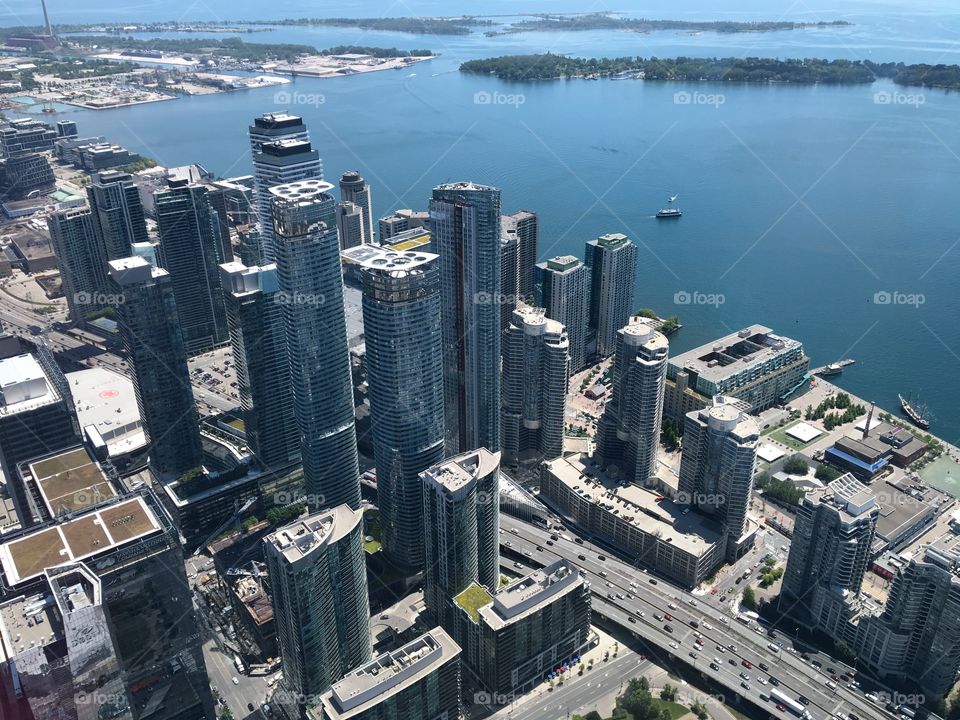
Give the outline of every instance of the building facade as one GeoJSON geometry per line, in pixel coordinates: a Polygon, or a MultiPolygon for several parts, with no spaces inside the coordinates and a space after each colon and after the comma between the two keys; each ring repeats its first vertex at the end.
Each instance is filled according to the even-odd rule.
{"type": "Polygon", "coordinates": [[[500,257],[501,279],[501,294],[499,299],[500,309],[500,317],[501,331],[509,327],[513,312],[517,306],[519,295],[519,244],[515,236],[503,235],[501,239],[500,257]]]}
{"type": "Polygon", "coordinates": [[[561,456],[563,449],[566,400],[569,370],[569,344],[565,328],[562,324],[545,316],[543,309],[522,306],[513,312],[512,322],[503,335],[502,400],[501,419],[503,464],[533,470],[541,461],[561,456]]]}
{"type": "Polygon", "coordinates": [[[634,287],[636,274],[637,248],[625,235],[618,233],[609,233],[587,242],[585,248],[585,264],[590,270],[591,287],[590,298],[590,328],[595,338],[595,351],[601,357],[607,357],[615,352],[617,345],[617,332],[627,324],[634,310],[634,287]]]}
{"type": "Polygon", "coordinates": [[[278,299],[282,305],[294,398],[295,415],[300,433],[305,486],[310,506],[314,510],[346,504],[356,509],[360,504],[360,488],[354,408],[346,326],[339,244],[335,224],[335,201],[330,192],[332,185],[319,180],[307,180],[271,188],[277,257],[278,299]]]}
{"type": "Polygon", "coordinates": [[[756,455],[759,442],[759,427],[755,419],[730,404],[724,403],[715,398],[715,404],[707,409],[687,415],[684,431],[677,502],[717,519],[724,531],[727,560],[733,562],[750,547],[743,541],[747,530],[747,515],[753,488],[753,478],[756,468],[756,455]]]}
{"type": "Polygon", "coordinates": [[[374,235],[371,188],[358,171],[347,171],[341,177],[339,183],[342,203],[351,203],[359,209],[361,217],[361,244],[372,244],[374,240],[374,235]]]}
{"type": "Polygon", "coordinates": [[[337,204],[336,211],[336,222],[341,250],[364,245],[364,228],[363,224],[365,220],[361,207],[351,202],[342,202],[337,204]]]}
{"type": "Polygon", "coordinates": [[[529,303],[533,301],[535,280],[534,269],[538,259],[539,247],[539,223],[537,213],[525,210],[521,210],[502,217],[502,232],[505,237],[515,239],[518,245],[517,268],[518,279],[517,283],[518,297],[529,303]]]}
{"type": "Polygon", "coordinates": [[[87,314],[100,308],[106,299],[100,296],[104,290],[100,283],[102,272],[96,267],[97,259],[92,215],[88,208],[72,208],[55,212],[47,217],[47,223],[60,272],[62,289],[68,306],[70,318],[75,322],[81,322],[87,314]]]}
{"type": "Polygon", "coordinates": [[[604,465],[617,465],[623,478],[635,484],[646,485],[656,474],[657,460],[668,352],[668,340],[640,317],[633,317],[616,333],[616,353],[613,368],[612,396],[605,407],[597,426],[597,458],[604,465]]]}
{"type": "Polygon", "coordinates": [[[360,263],[363,286],[362,303],[366,350],[366,361],[382,539],[386,554],[397,567],[415,571],[423,568],[423,504],[420,474],[441,461],[444,456],[441,313],[438,259],[436,255],[414,252],[400,253],[368,245],[366,257],[360,263]]]}
{"type": "Polygon", "coordinates": [[[144,210],[138,189],[129,174],[113,171],[95,174],[86,189],[94,229],[96,270],[100,273],[101,288],[108,293],[110,286],[107,266],[110,261],[128,257],[132,254],[131,245],[149,242],[144,210]]]}
{"type": "Polygon", "coordinates": [[[566,326],[570,349],[570,374],[579,372],[587,366],[587,342],[589,331],[591,282],[589,269],[575,257],[567,255],[552,258],[535,266],[535,304],[545,309],[547,317],[566,326]]]}
{"type": "Polygon", "coordinates": [[[465,182],[441,185],[434,188],[430,208],[430,220],[433,242],[440,257],[444,375],[446,451],[450,454],[481,447],[497,453],[500,440],[500,309],[498,303],[501,296],[500,255],[500,192],[497,188],[465,182]]]}
{"type": "Polygon", "coordinates": [[[177,311],[170,274],[165,270],[154,267],[143,257],[130,257],[109,262],[109,273],[117,296],[123,296],[123,302],[118,304],[118,322],[133,376],[136,398],[148,442],[151,468],[161,477],[176,477],[202,464],[202,453],[197,412],[187,365],[186,354],[179,328],[177,311]]]}

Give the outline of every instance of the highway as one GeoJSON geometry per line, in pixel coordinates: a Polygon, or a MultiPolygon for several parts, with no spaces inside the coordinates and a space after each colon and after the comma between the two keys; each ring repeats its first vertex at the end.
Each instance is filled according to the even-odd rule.
{"type": "MultiPolygon", "coordinates": [[[[840,713],[853,713],[861,720],[888,720],[893,716],[866,700],[861,692],[841,682],[835,691],[828,687],[829,676],[814,668],[792,651],[790,639],[779,632],[769,635],[747,627],[736,621],[729,610],[710,595],[696,597],[660,579],[647,574],[616,558],[608,556],[609,551],[585,541],[582,545],[562,538],[573,534],[568,530],[558,532],[559,540],[550,540],[550,531],[503,514],[501,518],[501,546],[506,555],[503,565],[510,570],[516,560],[529,567],[539,567],[563,556],[586,571],[594,594],[593,610],[649,644],[652,652],[672,655],[726,688],[732,695],[740,695],[776,716],[775,703],[760,698],[770,693],[769,676],[780,680],[780,690],[795,698],[804,695],[810,702],[808,709],[815,720],[824,720],[840,713]],[[696,631],[703,636],[703,650],[695,648],[696,631]],[[767,647],[771,643],[783,643],[783,648],[774,653],[767,647]],[[668,612],[673,620],[655,618],[668,612]],[[760,663],[767,664],[769,671],[761,672],[760,663]],[[709,666],[719,658],[718,670],[709,666]],[[743,659],[755,667],[748,668],[742,664],[743,659]],[[698,623],[697,631],[690,625],[691,620],[698,623]],[[664,629],[669,623],[672,633],[664,629]]],[[[848,668],[837,661],[823,659],[823,668],[833,668],[839,676],[848,668]]]]}

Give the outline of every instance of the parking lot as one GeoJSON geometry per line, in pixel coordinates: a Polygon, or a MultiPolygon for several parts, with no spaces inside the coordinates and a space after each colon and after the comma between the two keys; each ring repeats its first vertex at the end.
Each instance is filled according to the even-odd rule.
{"type": "Polygon", "coordinates": [[[240,404],[232,352],[229,347],[223,347],[188,359],[191,381],[195,389],[195,398],[201,409],[210,412],[220,412],[224,403],[220,402],[214,403],[212,397],[217,396],[235,405],[240,404]]]}

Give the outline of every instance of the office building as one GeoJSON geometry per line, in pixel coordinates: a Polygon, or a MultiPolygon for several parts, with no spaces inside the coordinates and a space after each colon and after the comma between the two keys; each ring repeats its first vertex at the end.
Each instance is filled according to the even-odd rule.
{"type": "Polygon", "coordinates": [[[589,582],[577,566],[564,559],[560,559],[492,593],[474,584],[455,599],[457,609],[455,638],[461,646],[463,662],[478,684],[488,692],[498,694],[523,693],[543,681],[549,673],[577,657],[591,645],[591,597],[589,582]]]}
{"type": "Polygon", "coordinates": [[[629,320],[634,310],[634,289],[636,274],[637,248],[625,235],[618,233],[609,233],[587,242],[585,248],[585,263],[591,274],[590,311],[590,328],[595,337],[596,353],[601,357],[607,357],[615,352],[617,344],[617,333],[629,320]]]}
{"type": "Polygon", "coordinates": [[[760,325],[754,325],[673,357],[668,365],[664,415],[669,418],[681,421],[687,413],[707,407],[715,395],[733,396],[750,404],[752,412],[758,412],[781,403],[788,393],[804,381],[810,363],[800,342],[783,336],[775,335],[771,329],[760,325]]]}
{"type": "Polygon", "coordinates": [[[372,244],[374,240],[374,234],[372,214],[372,200],[370,187],[358,171],[347,171],[341,177],[339,183],[342,203],[351,203],[360,209],[362,220],[361,224],[363,244],[372,244]]]}
{"type": "Polygon", "coordinates": [[[518,274],[518,297],[528,303],[532,301],[534,295],[535,275],[535,266],[537,262],[539,250],[539,223],[537,214],[524,209],[502,217],[502,233],[505,237],[517,240],[518,250],[517,264],[518,274]]]}
{"type": "Polygon", "coordinates": [[[434,188],[430,208],[430,219],[433,242],[440,259],[444,357],[444,374],[446,451],[450,454],[481,447],[496,453],[499,449],[500,361],[500,311],[498,301],[501,295],[500,264],[500,192],[497,188],[465,182],[441,185],[434,188]]]}
{"type": "Polygon", "coordinates": [[[954,685],[960,666],[960,580],[957,576],[956,559],[931,546],[900,569],[894,577],[885,606],[881,614],[860,619],[855,647],[858,660],[888,682],[917,689],[930,701],[945,697],[954,685]]]}
{"type": "Polygon", "coordinates": [[[398,649],[384,654],[350,672],[321,697],[320,705],[309,714],[312,720],[428,720],[456,720],[461,717],[461,689],[460,648],[442,628],[436,627],[398,649]]]}
{"type": "Polygon", "coordinates": [[[271,583],[277,639],[283,663],[283,689],[293,704],[307,704],[307,698],[317,698],[351,670],[370,660],[372,649],[369,632],[369,605],[363,546],[363,519],[360,511],[341,505],[303,518],[265,537],[265,554],[271,583]]]}
{"type": "Polygon", "coordinates": [[[359,471],[352,386],[347,338],[340,254],[335,222],[335,201],[330,192],[333,186],[320,180],[306,180],[271,188],[277,256],[277,275],[291,367],[295,414],[302,442],[301,451],[306,492],[312,510],[345,504],[357,509],[360,503],[359,471]]]}
{"type": "Polygon", "coordinates": [[[322,180],[322,164],[318,152],[311,147],[309,140],[288,138],[269,142],[262,143],[253,156],[257,212],[260,222],[262,263],[275,262],[274,233],[271,211],[272,203],[271,187],[303,180],[322,180]]]}
{"type": "Polygon", "coordinates": [[[55,190],[56,184],[56,179],[48,161],[45,156],[34,153],[19,153],[11,157],[0,158],[0,194],[5,202],[21,200],[47,194],[55,190]]]}
{"type": "Polygon", "coordinates": [[[668,352],[668,341],[641,317],[631,317],[627,325],[616,333],[616,352],[613,368],[612,394],[598,422],[596,457],[605,466],[616,465],[625,480],[640,485],[646,485],[656,474],[658,448],[668,352]]]}
{"type": "Polygon", "coordinates": [[[386,244],[399,234],[415,229],[429,229],[429,211],[414,211],[410,209],[398,209],[392,213],[379,219],[378,224],[378,239],[381,244],[386,244]]]}
{"type": "Polygon", "coordinates": [[[132,244],[149,242],[143,205],[141,201],[139,191],[129,174],[113,171],[95,174],[86,189],[94,229],[96,270],[100,275],[101,288],[108,293],[110,285],[107,267],[109,261],[130,257],[132,244]]]}
{"type": "Polygon", "coordinates": [[[341,202],[336,205],[336,223],[341,250],[360,246],[365,243],[364,226],[365,218],[362,207],[351,202],[341,202]]]}
{"type": "Polygon", "coordinates": [[[0,151],[4,157],[8,158],[18,153],[25,152],[36,152],[52,150],[57,137],[57,132],[47,124],[38,120],[29,118],[5,120],[3,125],[0,129],[0,151]]]}
{"type": "Polygon", "coordinates": [[[410,571],[423,568],[423,507],[420,474],[444,458],[441,314],[438,259],[436,255],[414,252],[398,253],[375,246],[364,246],[365,256],[359,263],[363,286],[362,304],[366,353],[365,357],[377,479],[377,492],[382,542],[392,564],[410,571]]]}
{"type": "Polygon", "coordinates": [[[295,417],[293,393],[290,384],[290,365],[288,356],[282,306],[278,300],[279,287],[275,265],[248,267],[237,261],[220,265],[222,286],[224,290],[227,318],[237,382],[237,389],[246,439],[261,466],[268,469],[283,468],[300,460],[300,437],[295,417]]]}
{"type": "MultiPolygon", "coordinates": [[[[85,720],[119,717],[134,720],[205,720],[215,715],[201,644],[201,638],[177,532],[155,496],[146,490],[141,494],[120,496],[77,513],[5,539],[0,551],[5,596],[0,611],[0,638],[7,661],[0,660],[0,681],[15,709],[7,717],[74,717],[85,720]],[[23,697],[14,700],[14,676],[19,683],[23,697]]],[[[110,482],[102,476],[90,480],[101,483],[110,482]]]]}
{"type": "Polygon", "coordinates": [[[248,134],[252,156],[260,151],[262,144],[282,140],[309,141],[309,132],[301,117],[284,112],[275,113],[266,113],[254,119],[254,123],[248,127],[248,134]]]}
{"type": "Polygon", "coordinates": [[[545,316],[543,309],[522,306],[513,313],[512,322],[503,335],[502,398],[501,420],[503,464],[532,471],[542,461],[560,456],[563,450],[566,398],[568,386],[569,362],[567,333],[562,324],[545,316]]]}
{"type": "Polygon", "coordinates": [[[114,143],[100,143],[88,144],[79,146],[74,149],[74,162],[77,167],[89,173],[94,173],[111,168],[126,166],[142,160],[140,155],[114,143]]]}
{"type": "Polygon", "coordinates": [[[74,411],[74,402],[69,385],[48,348],[44,344],[31,348],[16,337],[2,337],[0,369],[0,467],[8,483],[21,525],[25,527],[33,524],[39,515],[33,508],[34,498],[22,481],[17,466],[25,461],[69,447],[77,443],[80,436],[78,423],[74,411]]]}
{"type": "Polygon", "coordinates": [[[684,430],[677,502],[713,518],[719,523],[726,538],[727,560],[733,562],[750,548],[744,542],[748,527],[747,514],[752,494],[759,435],[759,427],[755,419],[722,398],[716,396],[711,407],[687,414],[684,430]]]}
{"type": "Polygon", "coordinates": [[[795,519],[794,532],[783,580],[779,603],[780,610],[809,627],[818,629],[838,639],[849,639],[850,624],[854,610],[852,603],[859,591],[871,557],[871,548],[880,511],[875,493],[849,473],[830,483],[819,495],[809,494],[802,500],[795,519]]]}
{"type": "Polygon", "coordinates": [[[223,294],[218,267],[223,261],[220,228],[207,196],[207,189],[202,185],[170,179],[167,188],[155,194],[156,217],[160,239],[158,258],[160,265],[169,272],[175,300],[184,347],[188,355],[203,353],[227,341],[228,337],[223,294]]]}
{"type": "Polygon", "coordinates": [[[424,553],[424,599],[428,616],[449,631],[454,625],[453,598],[475,583],[494,591],[499,583],[499,455],[482,448],[450,458],[422,473],[424,553]]]}
{"type": "Polygon", "coordinates": [[[56,129],[58,138],[63,138],[76,137],[78,134],[78,128],[76,122],[68,120],[61,120],[56,123],[56,129]]]}
{"type": "Polygon", "coordinates": [[[567,331],[570,349],[570,369],[572,375],[587,367],[587,341],[589,330],[591,281],[589,269],[574,256],[567,255],[552,258],[535,266],[535,304],[545,309],[547,317],[563,324],[567,331]]]}
{"type": "Polygon", "coordinates": [[[116,294],[124,296],[124,302],[118,305],[118,321],[134,383],[138,406],[149,445],[150,466],[162,478],[174,478],[202,464],[202,452],[197,415],[178,318],[171,277],[166,270],[154,267],[143,257],[130,257],[109,262],[109,272],[116,294]]]}
{"type": "Polygon", "coordinates": [[[498,300],[500,308],[500,322],[501,332],[509,327],[512,316],[518,302],[518,277],[519,245],[515,236],[511,237],[505,235],[501,237],[500,246],[501,294],[498,300]]]}
{"type": "Polygon", "coordinates": [[[100,284],[101,273],[96,266],[97,257],[92,216],[89,208],[71,208],[53,213],[47,217],[47,224],[60,273],[62,290],[67,303],[71,320],[81,322],[87,314],[101,307],[106,298],[100,296],[103,289],[100,284]]]}

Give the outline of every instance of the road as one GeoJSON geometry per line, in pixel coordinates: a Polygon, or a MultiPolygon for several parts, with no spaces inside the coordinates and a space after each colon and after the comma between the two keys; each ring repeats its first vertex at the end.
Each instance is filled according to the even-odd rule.
{"type": "MultiPolygon", "coordinates": [[[[513,556],[504,564],[513,567],[514,558],[522,558],[526,566],[537,567],[563,556],[586,571],[594,593],[594,612],[609,619],[647,643],[651,652],[668,653],[724,686],[733,695],[740,695],[775,715],[774,704],[759,698],[770,693],[770,685],[758,681],[774,675],[781,683],[780,689],[795,698],[804,694],[811,702],[809,709],[815,720],[823,720],[839,712],[853,712],[863,720],[889,720],[890,714],[866,700],[862,693],[841,683],[836,692],[827,687],[828,676],[811,666],[790,648],[790,639],[777,632],[769,635],[747,627],[733,619],[729,610],[708,594],[697,598],[661,579],[655,579],[621,560],[608,556],[609,551],[586,542],[581,545],[562,538],[550,540],[551,532],[504,514],[501,519],[503,549],[513,556]],[[770,668],[769,673],[742,666],[743,659],[757,667],[762,662],[770,668]],[[703,634],[704,650],[695,650],[695,632],[703,634]],[[783,643],[783,649],[774,652],[767,648],[769,643],[783,643]],[[672,620],[656,620],[655,616],[667,612],[673,616],[672,620]],[[719,670],[710,668],[714,658],[720,659],[719,670]],[[696,631],[689,624],[695,620],[700,627],[696,631]],[[750,676],[748,681],[741,677],[740,672],[750,676]],[[669,633],[665,628],[668,623],[674,631],[669,633]]],[[[822,666],[843,673],[847,668],[837,661],[821,656],[822,666]]]]}

